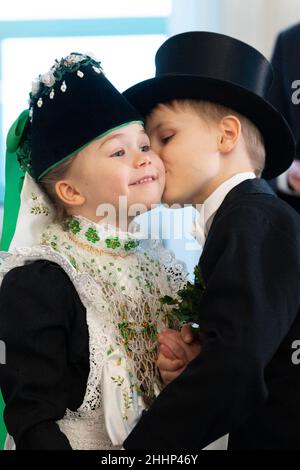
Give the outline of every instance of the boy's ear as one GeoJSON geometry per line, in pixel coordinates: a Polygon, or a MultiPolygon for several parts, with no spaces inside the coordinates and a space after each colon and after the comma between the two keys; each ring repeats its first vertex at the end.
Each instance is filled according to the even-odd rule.
{"type": "Polygon", "coordinates": [[[220,122],[219,130],[218,147],[219,152],[224,154],[228,153],[233,150],[237,143],[241,134],[241,121],[235,116],[231,115],[229,116],[225,116],[220,122]]]}
{"type": "Polygon", "coordinates": [[[76,187],[70,180],[63,180],[59,181],[55,184],[55,188],[57,195],[62,201],[64,203],[70,206],[82,206],[85,202],[86,200],[84,196],[76,187]]]}

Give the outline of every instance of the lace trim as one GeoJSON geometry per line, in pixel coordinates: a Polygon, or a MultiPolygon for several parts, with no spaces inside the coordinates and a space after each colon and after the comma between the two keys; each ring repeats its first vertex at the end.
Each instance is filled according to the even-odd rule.
{"type": "MultiPolygon", "coordinates": [[[[90,348],[90,371],[84,401],[78,410],[88,412],[99,407],[101,402],[101,389],[98,376],[99,372],[99,367],[103,362],[103,357],[105,349],[111,343],[110,339],[111,329],[105,317],[107,312],[105,304],[101,303],[102,295],[101,289],[89,274],[82,273],[78,273],[68,260],[65,257],[46,246],[38,246],[34,247],[23,247],[17,248],[11,253],[6,253],[0,252],[0,258],[2,262],[0,266],[0,271],[1,281],[6,273],[12,269],[24,265],[27,261],[32,262],[42,259],[54,262],[61,266],[67,274],[74,285],[83,304],[87,310],[87,321],[89,330],[90,348]],[[103,324],[102,339],[102,355],[93,345],[97,344],[97,338],[96,333],[99,329],[98,315],[93,306],[98,303],[97,310],[103,314],[101,323],[103,324]]],[[[77,412],[67,411],[67,415],[77,416],[77,412]]]]}
{"type": "Polygon", "coordinates": [[[177,259],[173,251],[164,247],[161,240],[143,240],[141,243],[140,249],[142,249],[148,254],[159,262],[165,271],[168,279],[169,285],[171,289],[172,296],[176,297],[179,290],[183,289],[187,282],[187,273],[188,275],[186,264],[182,261],[177,259]]]}

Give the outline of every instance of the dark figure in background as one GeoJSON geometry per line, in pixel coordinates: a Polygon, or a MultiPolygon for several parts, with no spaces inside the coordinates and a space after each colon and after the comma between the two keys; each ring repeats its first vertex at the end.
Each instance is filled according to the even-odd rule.
{"type": "Polygon", "coordinates": [[[290,125],[295,137],[297,144],[297,156],[289,170],[271,182],[279,197],[286,201],[300,213],[300,22],[298,24],[280,33],[277,38],[273,53],[272,62],[275,77],[273,85],[270,92],[270,101],[284,116],[290,125]]]}

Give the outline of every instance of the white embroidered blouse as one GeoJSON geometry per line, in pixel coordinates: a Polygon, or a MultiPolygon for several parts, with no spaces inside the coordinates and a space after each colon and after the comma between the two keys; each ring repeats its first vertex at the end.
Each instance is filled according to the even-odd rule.
{"type": "Polygon", "coordinates": [[[185,266],[157,240],[139,240],[131,233],[121,231],[110,225],[96,224],[82,217],[76,216],[71,219],[64,230],[59,224],[52,223],[43,231],[39,245],[14,248],[13,253],[0,253],[0,282],[6,273],[14,267],[23,265],[27,260],[45,259],[56,262],[64,269],[73,283],[86,310],[89,335],[90,369],[85,396],[83,402],[77,411],[66,410],[65,416],[58,423],[61,431],[65,433],[73,449],[107,449],[120,448],[124,440],[136,423],[146,406],[146,402],[159,392],[159,379],[155,365],[157,332],[172,321],[169,308],[161,304],[160,299],[166,295],[176,297],[178,290],[182,289],[186,281],[185,266]]]}

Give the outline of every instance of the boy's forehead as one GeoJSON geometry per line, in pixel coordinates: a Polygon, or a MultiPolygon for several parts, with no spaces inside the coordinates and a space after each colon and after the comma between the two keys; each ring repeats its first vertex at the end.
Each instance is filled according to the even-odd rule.
{"type": "Polygon", "coordinates": [[[151,130],[156,129],[160,127],[168,122],[170,122],[176,119],[176,115],[173,110],[165,105],[159,105],[154,108],[150,114],[146,119],[146,126],[148,131],[151,130]]]}
{"type": "Polygon", "coordinates": [[[173,126],[177,124],[184,123],[186,119],[187,110],[180,108],[176,108],[167,104],[158,104],[152,111],[146,119],[146,122],[145,122],[147,133],[151,134],[158,130],[162,127],[173,126]]]}

